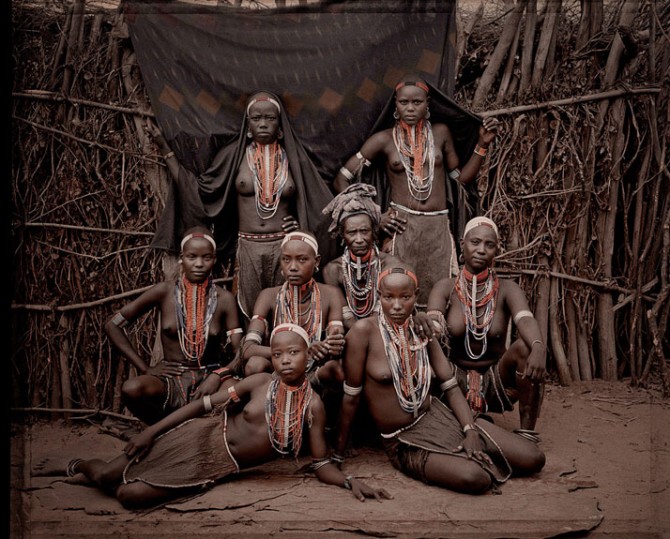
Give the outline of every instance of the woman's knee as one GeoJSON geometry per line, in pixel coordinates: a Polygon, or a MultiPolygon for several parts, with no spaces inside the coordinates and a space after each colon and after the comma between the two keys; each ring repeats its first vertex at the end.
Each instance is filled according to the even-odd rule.
{"type": "Polygon", "coordinates": [[[244,367],[245,376],[249,376],[253,374],[265,372],[271,372],[272,368],[271,363],[266,359],[262,357],[258,356],[253,356],[249,358],[244,367]]]}
{"type": "Polygon", "coordinates": [[[538,446],[531,442],[528,448],[524,453],[523,457],[515,468],[516,475],[531,475],[537,473],[542,470],[546,462],[546,457],[543,451],[538,446]]]}

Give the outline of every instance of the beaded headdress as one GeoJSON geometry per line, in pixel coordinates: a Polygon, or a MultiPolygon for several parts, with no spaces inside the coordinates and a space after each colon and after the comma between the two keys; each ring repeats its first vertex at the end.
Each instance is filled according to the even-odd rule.
{"type": "Polygon", "coordinates": [[[464,228],[463,237],[464,237],[473,229],[479,226],[486,226],[492,229],[495,233],[497,240],[499,237],[499,233],[497,225],[490,219],[486,217],[482,216],[477,216],[468,221],[464,228]]]}

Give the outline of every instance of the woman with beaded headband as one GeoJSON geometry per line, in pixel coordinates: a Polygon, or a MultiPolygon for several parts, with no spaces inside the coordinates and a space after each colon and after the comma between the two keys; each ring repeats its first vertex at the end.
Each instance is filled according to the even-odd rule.
{"type": "Polygon", "coordinates": [[[385,269],[379,276],[380,314],[357,321],[347,334],[344,363],[345,376],[336,451],[332,458],[342,463],[356,412],[363,396],[373,422],[381,435],[385,450],[393,466],[411,477],[448,489],[475,494],[485,492],[494,484],[506,481],[512,474],[521,475],[535,473],[544,466],[544,455],[535,444],[481,419],[475,419],[456,382],[453,368],[443,353],[438,340],[421,338],[417,333],[412,313],[416,302],[418,287],[416,275],[407,265],[385,269]],[[431,369],[448,405],[430,395],[432,380],[431,369]]]}
{"type": "Polygon", "coordinates": [[[481,120],[456,105],[448,98],[419,78],[410,76],[402,79],[395,87],[393,119],[388,118],[390,107],[385,110],[369,138],[362,145],[359,152],[348,160],[334,179],[334,189],[340,193],[350,182],[361,181],[374,184],[380,197],[380,205],[385,212],[382,217],[380,227],[383,236],[383,249],[417,268],[422,289],[416,307],[425,310],[428,294],[434,283],[441,278],[456,274],[457,266],[452,226],[449,214],[455,207],[453,193],[460,192],[458,186],[470,184],[476,177],[484,161],[489,146],[496,136],[498,121],[491,117],[481,120]],[[467,133],[466,148],[457,148],[453,131],[457,128],[467,133]],[[478,142],[473,149],[473,134],[478,142]],[[478,125],[478,134],[472,129],[478,125]]]}
{"type": "Polygon", "coordinates": [[[512,411],[515,401],[519,402],[520,428],[514,431],[536,441],[538,436],[534,430],[539,413],[542,384],[545,372],[546,356],[545,347],[539,325],[530,310],[525,294],[515,281],[498,277],[493,266],[499,247],[498,228],[492,220],[482,216],[473,218],[466,225],[461,243],[464,263],[457,277],[444,279],[435,284],[429,298],[427,316],[432,319],[439,334],[445,337],[449,348],[449,358],[455,366],[459,384],[475,413],[512,411]],[[507,349],[508,327],[512,322],[518,335],[507,349]]]}
{"type": "Polygon", "coordinates": [[[365,498],[391,499],[385,490],[370,487],[364,482],[342,472],[329,458],[325,433],[325,414],[324,405],[305,377],[309,337],[301,327],[291,324],[281,324],[274,329],[270,338],[272,360],[276,376],[260,373],[238,381],[233,385],[193,401],[137,434],[127,443],[121,455],[108,462],[98,459],[74,459],[67,464],[47,461],[39,464],[36,475],[68,475],[83,474],[97,485],[114,494],[124,507],[131,509],[148,508],[180,496],[215,486],[223,479],[281,456],[300,457],[303,441],[307,439],[312,461],[311,469],[322,483],[349,489],[355,497],[364,502],[365,498]]]}
{"type": "Polygon", "coordinates": [[[213,282],[212,271],[216,262],[216,242],[206,227],[195,227],[188,230],[182,239],[179,260],[179,275],[174,279],[158,283],[118,310],[105,324],[105,330],[112,345],[137,370],[137,375],[125,381],[121,390],[122,402],[134,415],[147,424],[152,424],[171,412],[193,400],[218,390],[222,377],[228,372],[223,367],[237,352],[243,331],[239,326],[237,310],[234,295],[213,282]],[[163,356],[155,366],[138,351],[127,335],[125,327],[154,309],[158,309],[160,316],[160,342],[163,356]]]}
{"type": "Polygon", "coordinates": [[[170,244],[170,238],[180,221],[188,222],[193,213],[198,220],[206,219],[212,223],[221,261],[225,263],[234,255],[235,269],[233,288],[246,326],[258,295],[262,289],[278,285],[283,282],[279,264],[280,248],[283,237],[300,226],[315,231],[326,249],[325,224],[319,210],[332,199],[332,194],[293,132],[280,98],[269,92],[258,92],[251,95],[246,102],[243,121],[237,140],[225,146],[214,158],[207,171],[197,176],[181,165],[158,128],[151,123],[147,131],[164,156],[171,175],[176,181],[180,201],[180,220],[168,203],[153,244],[162,247],[170,244]]]}
{"type": "Polygon", "coordinates": [[[310,341],[308,375],[317,388],[334,381],[341,384],[342,376],[340,358],[344,343],[344,328],[342,320],[342,307],[345,301],[338,287],[317,282],[314,277],[321,260],[316,239],[310,232],[294,231],[285,236],[281,251],[281,267],[286,280],[281,286],[266,289],[261,292],[256,303],[253,316],[241,347],[241,356],[244,363],[244,374],[248,375],[257,372],[270,372],[272,368],[270,350],[267,344],[267,336],[273,328],[282,323],[293,323],[299,325],[308,333],[310,341]]]}
{"type": "Polygon", "coordinates": [[[381,210],[374,200],[377,192],[372,185],[358,183],[349,186],[339,194],[323,209],[323,213],[332,216],[329,231],[332,237],[340,237],[344,244],[344,253],[326,265],[323,272],[323,282],[338,287],[343,291],[346,302],[343,308],[343,319],[346,329],[350,328],[356,320],[366,317],[377,311],[379,306],[377,290],[377,279],[380,272],[394,257],[384,252],[380,252],[377,245],[377,232],[381,217],[381,210]]]}

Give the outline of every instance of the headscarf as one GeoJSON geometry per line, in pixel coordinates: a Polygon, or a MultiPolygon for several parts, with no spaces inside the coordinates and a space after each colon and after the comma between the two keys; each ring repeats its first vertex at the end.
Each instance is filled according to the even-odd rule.
{"type": "MultiPolygon", "coordinates": [[[[217,153],[206,171],[198,176],[181,165],[178,180],[170,184],[171,190],[151,247],[179,252],[179,241],[185,230],[197,224],[212,225],[219,258],[224,264],[235,254],[237,242],[238,222],[237,193],[235,187],[235,181],[239,167],[245,158],[246,147],[251,140],[246,136],[248,129],[248,118],[244,113],[237,139],[225,146],[217,153]]],[[[284,106],[280,110],[280,127],[283,133],[281,143],[287,154],[290,172],[296,186],[295,215],[302,229],[311,231],[317,238],[324,264],[334,257],[335,247],[327,232],[328,221],[320,212],[333,198],[333,194],[293,130],[284,106]]],[[[271,92],[264,91],[251,94],[250,99],[261,93],[281,104],[280,98],[271,92]]]]}
{"type": "Polygon", "coordinates": [[[381,220],[381,208],[374,200],[377,194],[376,188],[368,184],[356,183],[350,185],[340,193],[323,209],[322,213],[331,216],[331,222],[328,231],[332,237],[336,236],[343,221],[350,216],[358,214],[364,214],[369,216],[372,222],[373,227],[377,228],[381,220]]]}

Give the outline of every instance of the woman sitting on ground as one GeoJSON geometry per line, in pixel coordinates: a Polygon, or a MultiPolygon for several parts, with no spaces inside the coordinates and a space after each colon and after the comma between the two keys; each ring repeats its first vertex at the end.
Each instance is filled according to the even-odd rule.
{"type": "Polygon", "coordinates": [[[520,428],[515,431],[537,442],[536,422],[539,415],[541,390],[545,373],[546,353],[539,325],[530,310],[525,294],[516,282],[498,277],[493,267],[495,258],[499,250],[499,237],[497,225],[487,217],[475,217],[466,224],[461,242],[464,264],[457,278],[445,278],[436,283],[430,294],[427,314],[433,321],[440,337],[446,339],[450,361],[455,365],[457,380],[473,411],[478,413],[511,411],[517,399],[519,403],[520,428]],[[507,349],[506,343],[510,321],[514,323],[518,335],[507,349]]]}
{"type": "Polygon", "coordinates": [[[316,239],[311,233],[296,231],[286,235],[281,246],[281,268],[286,281],[283,285],[263,290],[257,300],[252,318],[241,349],[245,375],[261,372],[272,372],[270,348],[264,343],[272,328],[283,323],[293,323],[302,327],[308,334],[310,342],[308,372],[310,380],[317,385],[333,381],[342,382],[340,359],[344,343],[344,329],[342,319],[342,308],[344,300],[338,287],[316,282],[314,276],[318,269],[320,258],[316,239]]]}
{"type": "Polygon", "coordinates": [[[384,270],[379,277],[381,313],[358,321],[347,334],[344,363],[345,377],[335,460],[342,462],[357,409],[363,395],[373,422],[381,434],[386,452],[394,467],[411,477],[449,489],[473,494],[485,492],[494,484],[504,482],[512,475],[534,474],[543,468],[545,457],[536,444],[482,419],[475,419],[457,384],[453,368],[443,353],[437,338],[422,339],[415,330],[413,316],[418,290],[416,275],[405,265],[384,270]],[[448,406],[430,394],[432,380],[431,367],[448,406]]]}
{"type": "MultiPolygon", "coordinates": [[[[105,490],[112,491],[123,506],[130,509],[150,507],[189,493],[211,487],[224,478],[282,455],[298,457],[304,436],[308,438],[313,470],[320,481],[352,490],[354,496],[363,501],[367,498],[391,499],[386,491],[372,488],[362,481],[342,473],[328,458],[324,432],[325,414],[323,403],[305,377],[309,337],[303,329],[293,324],[282,324],[274,329],[270,339],[272,362],[277,377],[262,373],[240,380],[235,385],[191,402],[132,438],[126,445],[121,455],[110,461],[74,459],[60,472],[69,476],[81,473],[105,490]]],[[[33,475],[47,475],[49,462],[41,464],[42,474],[39,470],[33,475]]],[[[54,475],[59,471],[49,470],[48,475],[54,475]]]]}
{"type": "Polygon", "coordinates": [[[125,381],[121,390],[122,401],[129,411],[146,424],[152,424],[171,412],[195,399],[219,390],[221,369],[227,356],[229,362],[236,353],[242,337],[235,300],[231,293],[213,282],[212,271],[216,262],[216,244],[209,230],[204,227],[195,227],[188,230],[182,239],[179,260],[179,275],[174,279],[158,283],[118,310],[105,324],[105,330],[114,348],[134,365],[139,374],[125,381]],[[126,327],[153,309],[158,309],[160,316],[162,360],[154,365],[144,359],[131,343],[126,332],[126,327]]]}

